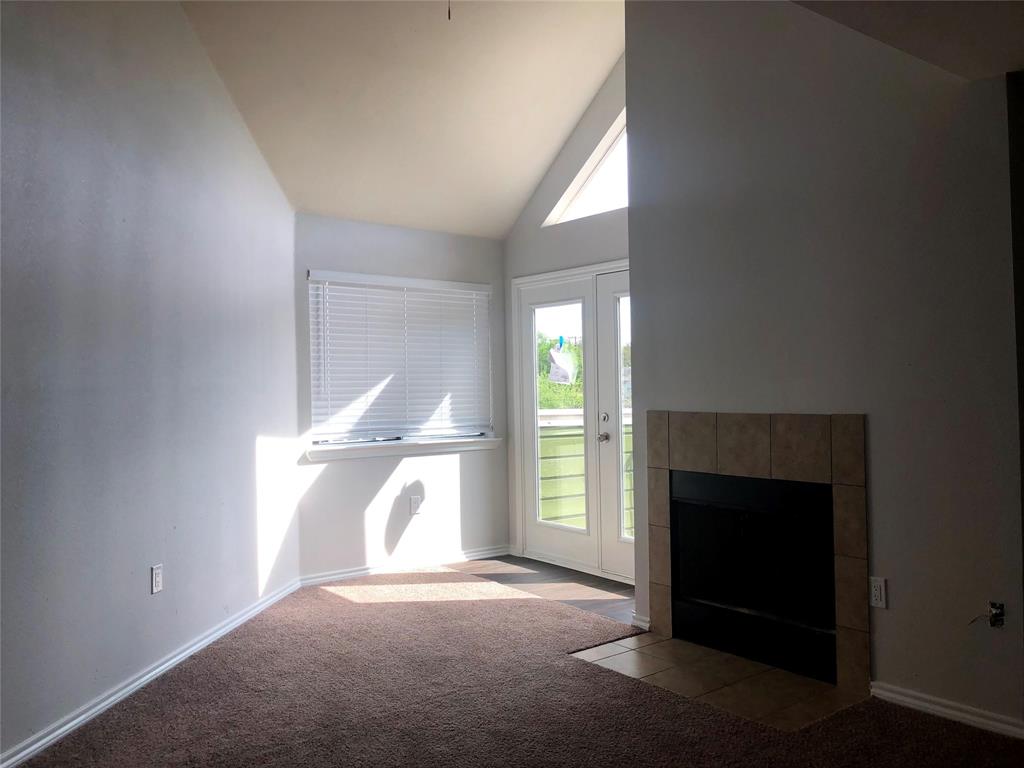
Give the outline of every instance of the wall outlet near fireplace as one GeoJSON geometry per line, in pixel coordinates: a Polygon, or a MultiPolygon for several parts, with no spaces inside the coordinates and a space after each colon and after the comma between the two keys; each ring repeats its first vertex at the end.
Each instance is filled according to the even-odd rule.
{"type": "Polygon", "coordinates": [[[887,608],[887,592],[886,579],[882,577],[869,577],[870,591],[870,607],[887,608]]]}

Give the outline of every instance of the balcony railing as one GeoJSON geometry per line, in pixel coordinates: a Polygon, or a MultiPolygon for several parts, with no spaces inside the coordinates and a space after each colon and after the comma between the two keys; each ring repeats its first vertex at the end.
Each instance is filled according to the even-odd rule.
{"type": "MultiPolygon", "coordinates": [[[[538,412],[540,493],[539,516],[542,521],[582,529],[586,529],[586,508],[583,411],[578,409],[542,410],[538,412]]],[[[627,412],[627,423],[624,427],[623,481],[624,487],[622,534],[631,538],[634,533],[634,515],[633,492],[634,483],[631,417],[627,412]]]]}

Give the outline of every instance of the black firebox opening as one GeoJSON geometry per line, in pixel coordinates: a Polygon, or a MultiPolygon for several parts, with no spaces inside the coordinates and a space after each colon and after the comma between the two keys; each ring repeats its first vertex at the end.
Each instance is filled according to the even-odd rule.
{"type": "Polygon", "coordinates": [[[671,477],[671,528],[673,631],[674,636],[832,683],[836,681],[835,598],[831,485],[719,475],[673,470],[671,477]]]}

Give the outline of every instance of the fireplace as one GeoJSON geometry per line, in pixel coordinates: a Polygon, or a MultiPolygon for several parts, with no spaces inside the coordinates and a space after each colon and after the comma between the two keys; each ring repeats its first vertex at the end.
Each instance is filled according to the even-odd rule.
{"type": "Polygon", "coordinates": [[[865,437],[865,416],[857,414],[748,414],[648,411],[646,420],[647,496],[650,567],[650,621],[652,631],[713,647],[837,684],[841,688],[866,694],[870,678],[865,437]]]}
{"type": "Polygon", "coordinates": [[[830,485],[792,481],[741,477],[673,470],[671,474],[671,546],[672,628],[674,636],[829,682],[836,683],[832,494],[830,485]]]}

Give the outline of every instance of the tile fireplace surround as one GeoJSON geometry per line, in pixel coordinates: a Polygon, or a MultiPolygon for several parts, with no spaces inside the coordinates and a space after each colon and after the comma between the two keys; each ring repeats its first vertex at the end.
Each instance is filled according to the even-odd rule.
{"type": "Polygon", "coordinates": [[[865,448],[865,416],[858,414],[754,414],[647,411],[648,510],[650,553],[650,607],[651,631],[672,636],[670,505],[670,470],[831,484],[833,497],[837,675],[837,687],[867,694],[870,677],[865,448]]]}

